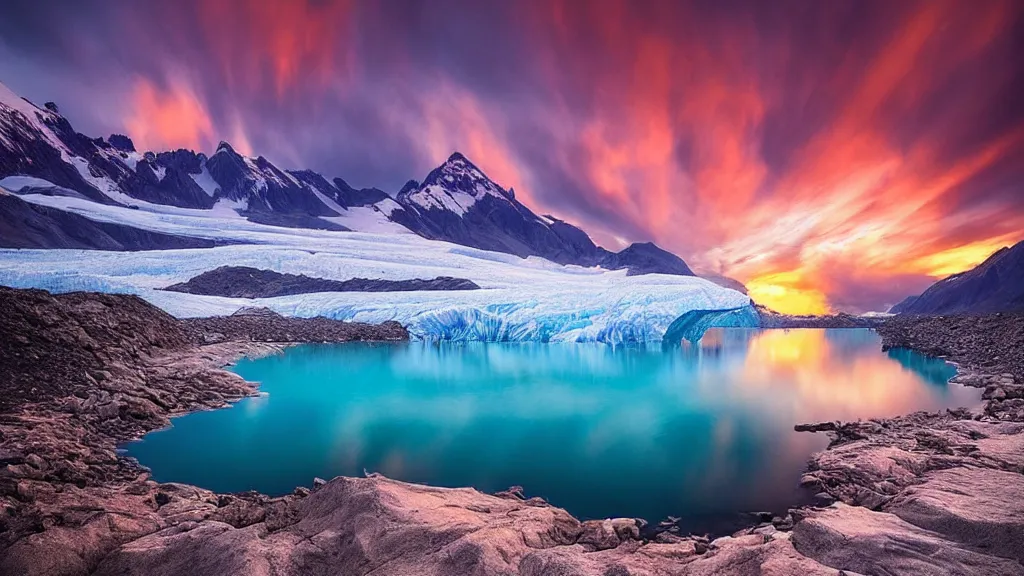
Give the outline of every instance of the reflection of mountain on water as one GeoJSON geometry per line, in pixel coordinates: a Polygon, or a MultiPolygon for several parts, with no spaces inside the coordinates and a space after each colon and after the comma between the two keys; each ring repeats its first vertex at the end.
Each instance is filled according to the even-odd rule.
{"type": "Polygon", "coordinates": [[[941,359],[923,356],[908,349],[900,348],[888,350],[887,355],[906,369],[916,373],[929,383],[940,386],[946,386],[948,382],[956,373],[955,366],[941,359]]]}

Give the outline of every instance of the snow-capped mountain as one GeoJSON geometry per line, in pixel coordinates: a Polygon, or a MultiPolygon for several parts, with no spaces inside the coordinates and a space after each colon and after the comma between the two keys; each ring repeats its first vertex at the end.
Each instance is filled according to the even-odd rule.
{"type": "Polygon", "coordinates": [[[189,150],[139,153],[128,136],[113,134],[108,139],[88,137],[76,132],[52,102],[40,107],[15,95],[0,83],[0,179],[11,191],[81,196],[95,202],[145,209],[149,206],[169,206],[237,216],[262,224],[299,228],[390,233],[414,233],[424,237],[522,257],[539,256],[558,263],[628,270],[630,274],[658,273],[692,275],[684,261],[652,244],[635,244],[616,254],[596,246],[583,230],[551,216],[539,216],[517,200],[513,189],[503,189],[458,151],[419,182],[410,180],[394,198],[376,188],[355,189],[339,177],[331,180],[311,170],[284,171],[262,156],[253,158],[238,153],[225,141],[209,156],[189,150]]]}
{"type": "Polygon", "coordinates": [[[524,256],[538,255],[559,263],[595,264],[596,247],[586,234],[563,222],[553,228],[555,220],[541,218],[517,201],[513,189],[505,190],[493,182],[477,167],[457,151],[439,167],[430,172],[421,184],[408,183],[395,199],[406,210],[391,217],[419,235],[485,249],[524,256]],[[559,228],[566,228],[565,232],[559,233],[559,228]]]}
{"type": "Polygon", "coordinates": [[[456,151],[443,164],[431,172],[421,184],[410,180],[396,197],[397,202],[407,210],[392,215],[392,219],[424,237],[443,240],[483,249],[525,256],[537,255],[558,263],[591,266],[598,265],[608,269],[629,269],[631,274],[658,273],[693,275],[692,271],[681,259],[651,243],[636,243],[616,254],[596,246],[583,230],[551,216],[539,216],[517,200],[513,189],[504,189],[495,183],[467,158],[456,151]]]}

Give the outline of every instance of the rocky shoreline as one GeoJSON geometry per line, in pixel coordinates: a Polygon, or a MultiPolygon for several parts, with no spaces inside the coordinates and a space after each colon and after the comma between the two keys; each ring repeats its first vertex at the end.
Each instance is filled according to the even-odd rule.
{"type": "Polygon", "coordinates": [[[758,314],[760,328],[781,329],[792,329],[811,328],[815,329],[852,328],[875,328],[879,326],[885,321],[885,317],[874,317],[856,316],[844,313],[817,315],[797,315],[783,314],[761,305],[754,303],[754,307],[758,314]]]}
{"type": "Polygon", "coordinates": [[[915,414],[884,420],[804,425],[797,429],[827,432],[834,437],[829,449],[813,456],[803,483],[830,506],[799,508],[724,538],[686,537],[646,528],[634,518],[580,522],[561,509],[512,489],[495,495],[403,483],[378,476],[333,479],[276,499],[255,493],[217,494],[189,485],[153,482],[144,469],[115,453],[116,444],[167,424],[169,416],[218,407],[255,393],[251,385],[220,367],[242,355],[273,353],[288,343],[259,340],[395,339],[401,327],[311,323],[309,332],[291,320],[258,313],[201,322],[180,322],[135,297],[92,294],[51,295],[40,291],[0,289],[0,561],[0,575],[224,574],[471,574],[570,575],[753,574],[1024,574],[1024,379],[1020,358],[1024,345],[1024,320],[1017,315],[967,319],[892,319],[879,329],[886,346],[907,346],[956,361],[962,368],[955,381],[986,389],[981,409],[915,414]]]}

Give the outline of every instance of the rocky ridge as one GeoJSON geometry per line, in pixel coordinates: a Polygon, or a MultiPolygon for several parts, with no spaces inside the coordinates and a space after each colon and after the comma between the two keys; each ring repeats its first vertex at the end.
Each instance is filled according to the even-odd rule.
{"type": "Polygon", "coordinates": [[[407,341],[410,335],[399,322],[389,321],[377,325],[343,322],[321,317],[309,318],[286,317],[266,308],[242,308],[230,316],[185,319],[180,321],[196,343],[205,344],[227,341],[280,342],[323,342],[374,341],[407,341]]]}
{"type": "Polygon", "coordinates": [[[243,298],[266,298],[299,294],[323,292],[380,292],[434,290],[475,290],[481,287],[467,279],[448,277],[439,277],[428,279],[389,280],[358,278],[341,281],[284,273],[241,266],[222,266],[197,275],[185,282],[168,286],[163,290],[194,294],[243,298]]]}
{"type": "MultiPolygon", "coordinates": [[[[564,511],[514,488],[492,496],[474,490],[419,486],[375,476],[318,481],[279,499],[253,493],[217,494],[192,486],[153,482],[141,467],[115,454],[116,443],[167,423],[168,415],[220,406],[254,392],[250,385],[218,367],[241,353],[273,353],[283,344],[258,344],[240,328],[236,340],[196,346],[209,332],[175,320],[135,297],[86,294],[51,296],[41,291],[0,290],[0,342],[5,358],[0,385],[19,395],[0,412],[0,508],[0,573],[80,575],[145,574],[378,574],[661,575],[1024,574],[1020,555],[1024,414],[1020,414],[1021,375],[1000,351],[1020,349],[1021,319],[1006,317],[981,325],[896,323],[881,330],[888,345],[912,343],[942,350],[966,367],[977,349],[998,355],[957,376],[966,383],[993,387],[983,408],[851,424],[827,423],[800,427],[834,434],[832,447],[814,457],[804,482],[833,504],[824,508],[800,508],[724,538],[684,537],[627,518],[580,522],[564,511]],[[964,330],[992,330],[991,336],[964,330]]],[[[250,310],[222,322],[277,322],[263,310],[250,310]]]]}
{"type": "Polygon", "coordinates": [[[94,221],[77,214],[27,202],[0,189],[0,248],[92,249],[122,251],[193,248],[207,248],[229,243],[197,238],[178,236],[145,230],[125,225],[94,221]]]}

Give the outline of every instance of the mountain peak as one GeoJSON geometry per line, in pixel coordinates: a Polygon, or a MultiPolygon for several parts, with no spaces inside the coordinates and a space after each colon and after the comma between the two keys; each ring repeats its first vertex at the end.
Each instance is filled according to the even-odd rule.
{"type": "Polygon", "coordinates": [[[226,141],[220,141],[215,151],[215,154],[223,151],[232,154],[237,154],[230,144],[226,141]]]}
{"type": "Polygon", "coordinates": [[[420,187],[420,184],[417,180],[411,179],[402,186],[396,196],[403,197],[411,193],[420,187]]]}
{"type": "Polygon", "coordinates": [[[343,192],[352,192],[357,191],[343,179],[339,177],[333,179],[334,184],[337,188],[343,192]]]}
{"type": "Polygon", "coordinates": [[[464,163],[471,163],[461,152],[455,151],[447,158],[446,164],[453,163],[463,162],[464,163]]]}
{"type": "Polygon", "coordinates": [[[509,193],[484,174],[482,170],[460,152],[456,151],[452,153],[444,163],[431,171],[422,183],[422,187],[439,186],[447,190],[463,192],[475,197],[489,193],[509,198],[509,193]]]}
{"type": "Polygon", "coordinates": [[[439,171],[444,174],[452,174],[456,175],[463,174],[467,174],[476,179],[487,180],[491,180],[482,172],[483,171],[463,154],[455,150],[444,163],[435,170],[435,172],[439,171]]]}
{"type": "Polygon", "coordinates": [[[893,313],[908,314],[978,314],[1024,310],[1024,240],[1011,247],[1003,247],[972,269],[952,275],[933,284],[917,297],[909,297],[889,310],[893,313]]]}
{"type": "Polygon", "coordinates": [[[132,140],[126,135],[114,133],[110,135],[108,141],[111,146],[118,150],[126,152],[135,152],[136,149],[132,140]]]}

